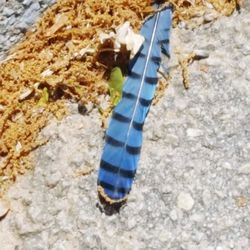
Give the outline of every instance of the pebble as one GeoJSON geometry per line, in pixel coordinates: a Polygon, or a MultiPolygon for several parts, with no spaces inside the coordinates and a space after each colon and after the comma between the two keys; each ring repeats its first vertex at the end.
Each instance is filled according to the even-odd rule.
{"type": "Polygon", "coordinates": [[[181,111],[184,111],[186,108],[188,104],[187,100],[183,99],[177,99],[176,97],[175,101],[175,105],[177,108],[178,109],[181,111]]]}
{"type": "Polygon", "coordinates": [[[204,59],[203,63],[204,63],[209,66],[220,66],[221,64],[221,59],[220,58],[212,57],[212,56],[206,59],[204,59]]]}
{"type": "Polygon", "coordinates": [[[211,201],[212,196],[210,191],[207,189],[203,191],[202,196],[202,200],[203,202],[206,206],[210,206],[212,199],[211,201]]]}
{"type": "Polygon", "coordinates": [[[15,216],[15,228],[20,235],[27,235],[39,232],[40,230],[41,232],[41,226],[40,228],[37,224],[35,225],[28,220],[24,214],[21,213],[15,216]]]}
{"type": "Polygon", "coordinates": [[[247,238],[247,237],[243,237],[239,239],[239,242],[242,247],[248,247],[250,243],[250,239],[247,238]]]}
{"type": "Polygon", "coordinates": [[[205,59],[209,57],[209,53],[207,51],[203,50],[195,50],[193,51],[195,54],[195,59],[198,60],[205,59]]]}
{"type": "Polygon", "coordinates": [[[48,176],[46,179],[46,183],[48,187],[53,188],[58,184],[61,178],[61,173],[59,172],[57,172],[53,174],[48,176]]]}
{"type": "Polygon", "coordinates": [[[218,14],[216,12],[212,12],[207,14],[204,16],[204,21],[206,22],[210,22],[214,20],[218,17],[218,14]]]}
{"type": "Polygon", "coordinates": [[[250,54],[250,45],[246,43],[243,48],[242,50],[242,54],[245,56],[249,56],[250,54]]]}
{"type": "Polygon", "coordinates": [[[22,20],[28,25],[32,25],[36,20],[39,15],[40,11],[40,7],[39,3],[33,3],[25,12],[22,20]]]}
{"type": "Polygon", "coordinates": [[[176,221],[178,218],[176,210],[172,210],[169,215],[171,219],[171,220],[176,221]]]}
{"type": "Polygon", "coordinates": [[[0,221],[7,215],[10,209],[10,202],[5,199],[0,199],[0,221]]]}
{"type": "Polygon", "coordinates": [[[178,208],[183,209],[181,210],[189,211],[193,208],[194,204],[194,201],[190,193],[182,192],[178,195],[177,200],[177,204],[178,208]]]}
{"type": "Polygon", "coordinates": [[[29,88],[25,88],[27,89],[24,89],[21,93],[19,97],[19,101],[23,101],[24,100],[32,94],[34,90],[29,88]]]}
{"type": "Polygon", "coordinates": [[[5,106],[4,106],[0,104],[0,113],[1,113],[5,110],[5,106]]]}
{"type": "MultiPolygon", "coordinates": [[[[15,16],[11,16],[8,20],[8,25],[13,25],[14,24],[16,20],[15,16]]],[[[9,39],[12,39],[11,42],[15,41],[13,39],[12,37],[9,39]]],[[[14,37],[16,42],[16,38],[14,35],[14,37]]],[[[14,34],[14,32],[12,33],[14,34]]]]}
{"type": "Polygon", "coordinates": [[[167,242],[171,237],[171,233],[169,231],[165,230],[164,230],[160,232],[159,237],[160,241],[163,242],[167,242]]]}
{"type": "Polygon", "coordinates": [[[203,135],[203,131],[198,129],[189,128],[188,130],[187,128],[187,136],[190,137],[197,137],[203,135]]]}
{"type": "Polygon", "coordinates": [[[228,162],[224,162],[223,164],[222,162],[222,167],[229,170],[232,169],[232,165],[228,162]]]}
{"type": "Polygon", "coordinates": [[[30,4],[32,3],[32,0],[24,0],[22,3],[23,5],[27,7],[31,5],[30,4]]]}
{"type": "Polygon", "coordinates": [[[176,146],[178,145],[179,139],[176,135],[172,134],[166,134],[165,137],[167,142],[168,140],[168,143],[173,145],[176,146]]]}
{"type": "Polygon", "coordinates": [[[203,222],[204,220],[204,215],[200,213],[196,213],[194,214],[189,218],[192,220],[196,222],[203,222]]]}
{"type": "Polygon", "coordinates": [[[250,71],[247,71],[246,74],[245,78],[246,80],[250,81],[250,71]]]}
{"type": "Polygon", "coordinates": [[[24,20],[20,20],[20,22],[15,26],[19,29],[21,29],[19,30],[23,33],[27,30],[29,26],[24,20]]]}
{"type": "Polygon", "coordinates": [[[249,162],[247,163],[246,163],[239,167],[238,172],[242,174],[250,174],[250,162],[249,162]]]}
{"type": "Polygon", "coordinates": [[[15,13],[12,9],[5,7],[3,10],[3,15],[7,17],[9,17],[15,13]]]}

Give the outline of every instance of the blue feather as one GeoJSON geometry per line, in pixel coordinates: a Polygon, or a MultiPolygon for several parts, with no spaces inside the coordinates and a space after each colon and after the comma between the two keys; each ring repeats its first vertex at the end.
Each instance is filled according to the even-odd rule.
{"type": "Polygon", "coordinates": [[[132,183],[135,175],[140,154],[140,150],[142,145],[142,133],[143,125],[153,99],[157,82],[158,81],[157,74],[161,61],[161,51],[169,57],[169,33],[171,25],[171,16],[172,12],[170,8],[164,8],[145,21],[140,32],[144,37],[145,41],[136,56],[130,64],[130,72],[124,85],[123,90],[122,99],[114,110],[106,134],[106,140],[101,160],[98,178],[98,191],[106,200],[112,203],[119,202],[124,199],[131,189],[132,183]]]}

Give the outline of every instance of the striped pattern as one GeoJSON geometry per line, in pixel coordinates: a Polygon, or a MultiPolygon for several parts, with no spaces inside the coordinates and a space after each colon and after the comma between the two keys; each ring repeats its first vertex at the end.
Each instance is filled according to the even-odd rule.
{"type": "Polygon", "coordinates": [[[142,144],[142,135],[143,125],[151,104],[155,91],[156,85],[158,80],[157,73],[161,60],[161,51],[169,56],[169,32],[171,25],[171,9],[165,8],[157,13],[146,21],[141,29],[141,33],[145,38],[144,44],[139,52],[130,64],[130,72],[123,88],[123,92],[121,100],[114,110],[106,133],[106,137],[104,149],[101,160],[98,181],[99,190],[102,189],[102,196],[110,201],[115,202],[125,198],[130,191],[136,171],[142,144]]]}

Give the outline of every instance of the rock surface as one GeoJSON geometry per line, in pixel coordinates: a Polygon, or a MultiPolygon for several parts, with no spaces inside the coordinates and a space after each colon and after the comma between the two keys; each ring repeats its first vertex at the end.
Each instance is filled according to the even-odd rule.
{"type": "MultiPolygon", "coordinates": [[[[208,24],[194,30],[177,29],[173,30],[171,39],[173,48],[179,47],[183,50],[197,50],[204,51],[210,56],[206,59],[194,62],[190,67],[190,79],[191,85],[188,91],[183,88],[179,69],[173,72],[171,83],[164,96],[157,105],[152,107],[145,125],[144,142],[139,167],[134,185],[126,205],[120,209],[120,213],[109,216],[103,213],[97,197],[96,188],[97,171],[102,150],[104,132],[101,128],[99,116],[95,109],[89,116],[79,115],[76,104],[71,104],[72,114],[60,122],[52,121],[42,134],[50,139],[49,143],[36,151],[37,161],[34,171],[28,175],[21,177],[9,191],[8,196],[11,201],[11,210],[0,224],[0,241],[4,250],[18,250],[109,249],[160,249],[183,250],[250,250],[250,182],[249,173],[250,151],[250,94],[249,75],[250,53],[249,43],[250,37],[250,5],[246,5],[240,14],[236,13],[230,17],[223,17],[212,24],[208,24]],[[189,202],[182,205],[176,201],[185,199],[189,202]]],[[[34,1],[26,1],[17,3],[24,8],[31,5],[34,1]]],[[[6,3],[4,7],[11,8],[6,3]]],[[[9,41],[9,35],[5,38],[9,41]]]]}

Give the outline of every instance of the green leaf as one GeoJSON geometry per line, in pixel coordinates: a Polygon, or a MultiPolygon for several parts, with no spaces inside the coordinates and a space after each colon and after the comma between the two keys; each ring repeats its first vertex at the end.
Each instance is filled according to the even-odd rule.
{"type": "Polygon", "coordinates": [[[116,106],[119,102],[121,98],[122,94],[122,90],[124,79],[121,69],[118,67],[116,67],[112,69],[109,80],[108,79],[109,87],[109,91],[111,98],[111,102],[113,106],[116,106]]]}
{"type": "Polygon", "coordinates": [[[76,86],[75,89],[76,93],[81,97],[82,95],[83,97],[84,91],[80,86],[76,86]]]}
{"type": "Polygon", "coordinates": [[[40,106],[44,107],[45,106],[47,105],[49,98],[49,93],[47,88],[45,86],[42,91],[42,94],[39,100],[37,105],[40,106]]]}

